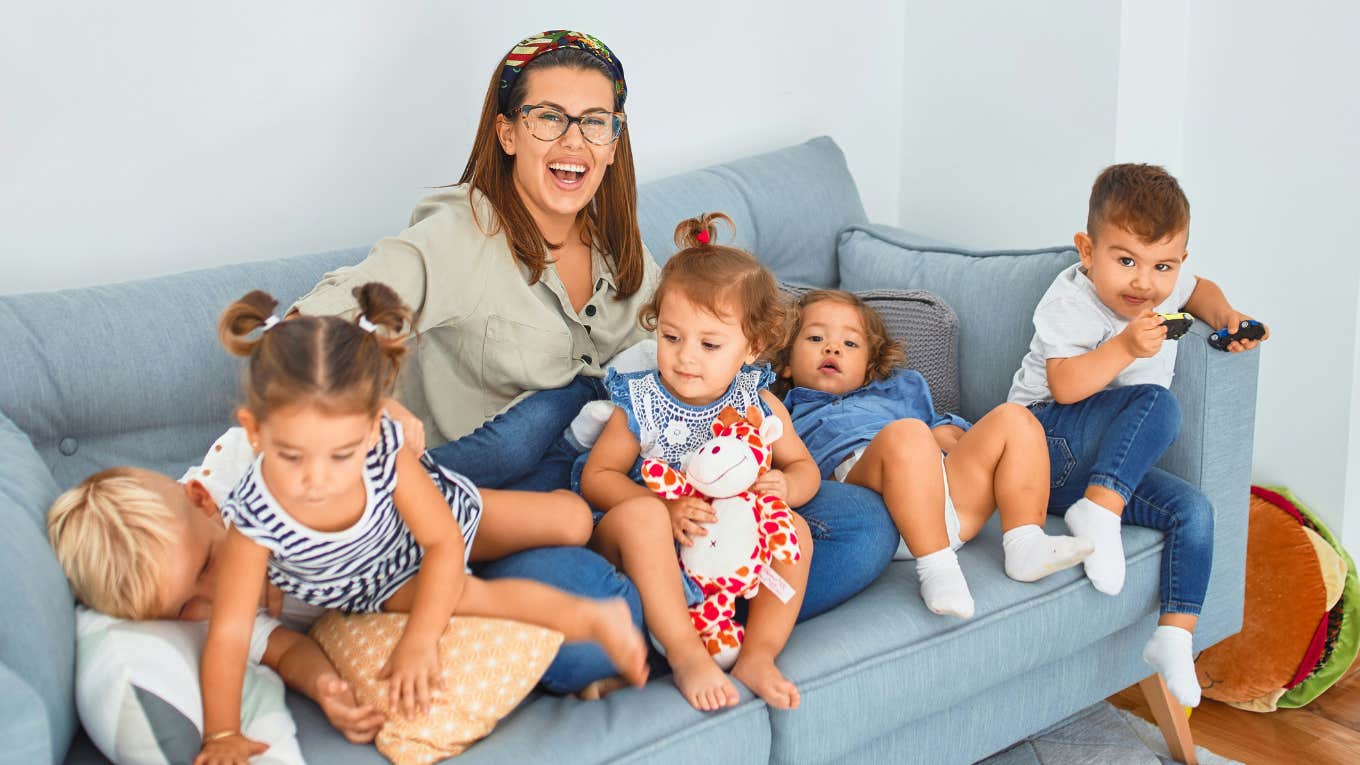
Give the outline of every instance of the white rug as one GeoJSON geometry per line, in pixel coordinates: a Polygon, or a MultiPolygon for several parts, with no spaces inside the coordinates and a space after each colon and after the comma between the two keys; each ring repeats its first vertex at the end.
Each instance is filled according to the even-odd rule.
{"type": "MultiPolygon", "coordinates": [[[[982,761],[976,765],[1156,765],[1174,763],[1158,727],[1132,714],[1102,701],[982,761]]],[[[1219,756],[1202,747],[1196,747],[1199,762],[1205,765],[1243,765],[1237,761],[1219,756]]]]}

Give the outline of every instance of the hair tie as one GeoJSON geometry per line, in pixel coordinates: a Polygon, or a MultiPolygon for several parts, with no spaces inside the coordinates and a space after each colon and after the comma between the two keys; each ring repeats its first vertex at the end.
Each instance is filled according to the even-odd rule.
{"type": "Polygon", "coordinates": [[[375,332],[378,328],[378,326],[369,320],[364,314],[360,314],[357,320],[357,324],[359,328],[369,333],[375,332]]]}
{"type": "Polygon", "coordinates": [[[262,331],[267,331],[279,323],[280,321],[279,317],[275,315],[271,315],[264,319],[262,331]]]}
{"type": "Polygon", "coordinates": [[[701,244],[709,244],[710,240],[710,236],[708,231],[705,229],[699,232],[696,236],[696,240],[701,244]]]}

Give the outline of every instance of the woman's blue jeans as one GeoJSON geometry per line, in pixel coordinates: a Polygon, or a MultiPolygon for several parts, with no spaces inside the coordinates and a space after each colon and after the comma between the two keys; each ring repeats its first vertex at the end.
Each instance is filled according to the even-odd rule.
{"type": "Polygon", "coordinates": [[[1178,434],[1181,414],[1178,402],[1168,389],[1155,385],[1133,385],[1101,391],[1076,404],[1039,403],[1031,407],[1048,437],[1051,477],[1049,512],[1062,512],[1083,496],[1089,485],[1103,486],[1120,494],[1126,501],[1122,522],[1164,531],[1165,541],[1161,562],[1160,607],[1162,613],[1200,614],[1212,565],[1214,519],[1212,506],[1200,491],[1182,479],[1153,466],[1178,434]]]}
{"type": "MultiPolygon", "coordinates": [[[[537,392],[463,438],[428,451],[433,460],[468,477],[479,487],[545,491],[570,487],[571,466],[581,451],[564,436],[567,427],[586,402],[606,397],[601,380],[582,376],[562,388],[537,392]]],[[[815,543],[807,590],[799,616],[800,621],[830,610],[872,583],[890,563],[899,538],[880,496],[868,489],[835,482],[824,482],[813,500],[797,511],[807,520],[815,543]]],[[[477,575],[487,578],[521,577],[536,580],[582,596],[594,598],[624,597],[639,627],[643,627],[641,602],[634,584],[599,555],[585,548],[557,548],[530,549],[474,568],[477,575]]],[[[566,643],[542,679],[543,686],[557,692],[574,692],[594,681],[617,674],[600,648],[593,643],[566,643]]]]}

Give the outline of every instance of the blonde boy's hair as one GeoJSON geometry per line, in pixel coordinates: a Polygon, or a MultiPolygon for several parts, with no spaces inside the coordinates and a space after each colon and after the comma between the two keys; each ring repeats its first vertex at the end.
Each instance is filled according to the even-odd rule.
{"type": "Polygon", "coordinates": [[[116,467],[96,473],[60,496],[51,507],[47,522],[49,540],[78,600],[92,608],[115,617],[134,620],[156,618],[159,562],[170,548],[180,523],[177,512],[166,504],[162,496],[145,485],[130,468],[116,467]]]}

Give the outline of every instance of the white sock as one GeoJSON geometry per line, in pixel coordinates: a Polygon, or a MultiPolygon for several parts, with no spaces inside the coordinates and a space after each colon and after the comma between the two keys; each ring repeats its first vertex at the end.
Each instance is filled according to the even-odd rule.
{"type": "Polygon", "coordinates": [[[1018,581],[1029,582],[1035,581],[1055,572],[1071,567],[1089,556],[1095,547],[1092,541],[1081,537],[1047,535],[1040,526],[1033,524],[1019,526],[1003,533],[1004,568],[1009,577],[1018,581]]]}
{"type": "Polygon", "coordinates": [[[1074,536],[1087,538],[1094,543],[1094,550],[1084,561],[1085,572],[1097,590],[1105,594],[1116,595],[1122,590],[1125,578],[1125,558],[1122,545],[1120,516],[1086,498],[1081,498],[1070,507],[1063,518],[1074,536]]]}
{"type": "Polygon", "coordinates": [[[1159,625],[1143,650],[1142,656],[1163,678],[1172,695],[1184,706],[1195,707],[1200,703],[1201,690],[1194,664],[1193,653],[1193,635],[1179,626],[1159,625]]]}
{"type": "Polygon", "coordinates": [[[953,549],[946,547],[940,550],[916,559],[916,569],[920,582],[922,598],[929,609],[936,614],[957,616],[966,619],[973,616],[975,605],[953,549]]]}

